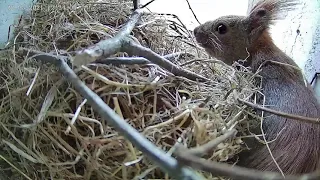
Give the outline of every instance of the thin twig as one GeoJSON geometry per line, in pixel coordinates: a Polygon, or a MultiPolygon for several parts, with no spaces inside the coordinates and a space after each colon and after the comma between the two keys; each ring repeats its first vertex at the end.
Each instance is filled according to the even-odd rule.
{"type": "Polygon", "coordinates": [[[170,60],[174,58],[177,58],[178,56],[178,58],[182,56],[186,56],[195,57],[194,55],[186,52],[175,52],[175,53],[164,55],[163,58],[170,60]]]}
{"type": "Polygon", "coordinates": [[[313,77],[311,81],[310,80],[310,84],[311,86],[316,79],[317,79],[318,75],[320,75],[320,73],[318,72],[316,72],[313,77]]]}
{"type": "Polygon", "coordinates": [[[212,173],[216,176],[224,176],[230,178],[234,180],[287,180],[318,180],[320,177],[320,170],[313,173],[306,174],[299,176],[287,176],[284,178],[281,174],[277,173],[267,172],[255,170],[250,169],[241,167],[234,165],[230,165],[223,163],[214,162],[199,158],[191,153],[188,149],[185,148],[180,145],[176,149],[173,155],[176,155],[177,159],[181,164],[189,166],[193,168],[201,170],[212,173]]]}
{"type": "Polygon", "coordinates": [[[185,24],[182,22],[178,16],[174,14],[162,13],[154,13],[160,15],[164,15],[171,16],[179,21],[179,22],[187,32],[189,36],[190,39],[194,45],[195,48],[196,46],[196,50],[198,55],[200,54],[199,51],[199,47],[195,45],[197,44],[194,39],[191,31],[189,31],[185,24]]]}
{"type": "Polygon", "coordinates": [[[196,20],[199,24],[201,24],[194,12],[188,0],[186,0],[187,4],[188,4],[189,8],[191,11],[196,20]]]}
{"type": "Polygon", "coordinates": [[[172,23],[169,26],[172,30],[176,32],[178,35],[179,36],[182,38],[186,39],[189,37],[183,34],[183,33],[187,34],[189,33],[188,29],[185,29],[183,25],[178,24],[176,21],[172,20],[167,20],[167,21],[172,23]]]}
{"type": "MultiPolygon", "coordinates": [[[[181,167],[176,160],[169,155],[164,152],[148,140],[135,129],[131,126],[123,119],[118,116],[101,98],[87,87],[77,76],[64,60],[60,59],[56,56],[46,53],[42,53],[37,55],[33,55],[33,59],[34,58],[43,62],[55,64],[60,70],[67,80],[67,81],[72,83],[76,91],[77,91],[87,100],[88,104],[92,106],[105,121],[112,126],[119,132],[135,146],[143,153],[148,157],[163,170],[172,176],[178,179],[190,179],[194,180],[199,179],[203,179],[198,176],[192,171],[184,167],[181,167]]],[[[31,53],[26,53],[27,54],[31,55],[36,53],[36,50],[31,53]]]]}
{"type": "Polygon", "coordinates": [[[138,64],[138,65],[142,64],[146,64],[150,63],[150,61],[144,58],[140,57],[116,57],[112,58],[109,58],[97,60],[92,63],[96,63],[108,65],[110,64],[117,65],[131,65],[138,64]]]}
{"type": "MultiPolygon", "coordinates": [[[[267,149],[270,155],[270,156],[278,169],[279,170],[281,175],[284,177],[285,177],[285,175],[283,171],[279,165],[279,164],[276,160],[271,150],[268,142],[266,138],[265,133],[263,126],[264,122],[264,111],[262,111],[260,119],[261,119],[260,128],[260,129],[262,133],[263,140],[265,143],[267,149]]],[[[263,97],[263,106],[261,107],[264,107],[266,98],[264,94],[262,92],[261,94],[263,97]]]]}
{"type": "Polygon", "coordinates": [[[264,61],[264,62],[259,65],[261,66],[259,66],[257,71],[261,69],[261,67],[265,65],[266,64],[271,63],[280,65],[293,68],[294,69],[300,72],[303,77],[305,84],[306,88],[308,86],[308,82],[306,77],[305,76],[305,75],[302,71],[302,69],[296,66],[285,63],[280,62],[276,61],[268,60],[269,61],[264,61]]]}
{"type": "Polygon", "coordinates": [[[230,67],[231,68],[230,66],[226,65],[223,61],[215,59],[199,58],[201,59],[194,59],[186,62],[180,65],[181,66],[185,66],[191,64],[195,62],[199,62],[200,61],[202,63],[207,62],[211,63],[215,63],[223,65],[226,67],[230,67]]]}
{"type": "Polygon", "coordinates": [[[182,76],[194,81],[209,81],[209,79],[208,79],[190,71],[186,70],[179,66],[174,64],[156,53],[151,50],[140,45],[130,40],[126,40],[127,44],[123,45],[123,50],[132,56],[134,55],[137,56],[143,57],[151,61],[151,62],[160,66],[177,76],[182,76]]]}
{"type": "Polygon", "coordinates": [[[211,150],[218,146],[221,143],[227,139],[230,138],[236,134],[238,132],[234,129],[233,129],[229,131],[228,131],[224,134],[203,145],[198,147],[189,149],[189,153],[190,153],[197,156],[201,156],[207,153],[211,150]]]}
{"type": "Polygon", "coordinates": [[[256,109],[264,111],[280,116],[292,119],[298,120],[303,122],[316,124],[320,124],[320,118],[312,118],[303,116],[295,115],[290,114],[274,110],[273,110],[269,108],[263,107],[241,99],[238,99],[238,101],[255,109],[256,109]]]}
{"type": "Polygon", "coordinates": [[[147,6],[156,0],[152,0],[147,3],[141,6],[141,9],[145,8],[147,6]]]}
{"type": "MultiPolygon", "coordinates": [[[[93,62],[94,63],[104,64],[107,65],[111,64],[116,65],[135,65],[133,64],[141,65],[151,63],[150,61],[145,58],[141,57],[114,57],[110,58],[100,59],[93,62]]],[[[177,53],[174,53],[162,56],[164,58],[170,60],[177,57],[184,56],[182,55],[189,56],[195,56],[189,53],[179,52],[175,52],[177,53]]]]}

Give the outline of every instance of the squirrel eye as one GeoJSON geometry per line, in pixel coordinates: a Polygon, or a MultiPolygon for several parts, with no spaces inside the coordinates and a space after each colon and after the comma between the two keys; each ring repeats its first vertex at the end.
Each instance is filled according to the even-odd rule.
{"type": "Polygon", "coordinates": [[[261,17],[265,16],[267,12],[265,11],[267,10],[261,9],[257,12],[257,16],[258,15],[261,17]]]}
{"type": "Polygon", "coordinates": [[[227,31],[227,26],[226,26],[223,24],[218,24],[216,27],[216,31],[220,34],[225,34],[227,31]]]}

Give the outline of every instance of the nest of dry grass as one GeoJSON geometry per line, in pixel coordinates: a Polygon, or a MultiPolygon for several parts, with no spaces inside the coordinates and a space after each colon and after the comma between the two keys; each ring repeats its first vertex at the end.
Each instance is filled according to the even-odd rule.
{"type": "MultiPolygon", "coordinates": [[[[114,179],[155,178],[168,179],[169,177],[153,164],[137,149],[103,120],[78,92],[68,83],[54,66],[43,65],[31,59],[27,59],[16,53],[17,48],[22,47],[62,54],[67,54],[96,43],[100,40],[113,37],[131,14],[132,1],[80,1],[76,2],[69,0],[39,0],[30,13],[25,15],[16,29],[14,39],[5,51],[1,51],[1,89],[1,118],[0,125],[1,147],[0,174],[11,179],[114,179]]],[[[253,83],[253,74],[245,68],[237,69],[220,64],[212,60],[198,60],[194,58],[207,58],[205,52],[194,47],[192,41],[174,37],[166,19],[160,16],[150,14],[142,17],[144,24],[139,30],[135,29],[132,34],[141,44],[162,55],[178,52],[187,52],[195,57],[183,56],[173,62],[213,80],[211,84],[198,83],[184,78],[174,76],[155,64],[137,65],[114,65],[92,64],[76,72],[79,77],[112,108],[130,124],[163,150],[170,153],[178,141],[189,147],[196,147],[216,138],[228,129],[234,128],[244,133],[249,122],[248,117],[252,112],[236,100],[238,97],[246,99],[253,95],[257,90],[253,83]]],[[[214,161],[225,162],[241,150],[242,136],[220,143],[206,158],[214,161]]],[[[207,173],[201,172],[207,179],[219,179],[207,173]]],[[[115,56],[127,56],[123,52],[115,56]]]]}

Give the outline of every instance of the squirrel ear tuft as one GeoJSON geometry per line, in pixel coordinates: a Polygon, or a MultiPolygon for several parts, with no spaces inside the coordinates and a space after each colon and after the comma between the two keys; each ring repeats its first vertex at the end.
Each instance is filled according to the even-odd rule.
{"type": "Polygon", "coordinates": [[[295,9],[297,4],[297,0],[259,0],[253,7],[250,11],[248,17],[247,16],[248,28],[248,33],[254,35],[254,36],[263,33],[264,30],[268,29],[270,25],[271,25],[277,20],[283,19],[288,11],[295,9]]]}
{"type": "Polygon", "coordinates": [[[251,12],[249,17],[248,18],[249,27],[248,28],[250,34],[253,31],[262,30],[262,31],[268,28],[270,22],[268,16],[270,16],[269,12],[265,9],[264,8],[260,8],[253,11],[251,12]]]}

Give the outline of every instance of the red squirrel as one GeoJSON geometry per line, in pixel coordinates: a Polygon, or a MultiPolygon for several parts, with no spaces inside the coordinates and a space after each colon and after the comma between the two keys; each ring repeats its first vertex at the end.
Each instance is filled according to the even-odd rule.
{"type": "MultiPolygon", "coordinates": [[[[195,28],[193,32],[196,40],[207,52],[211,56],[221,60],[230,66],[236,61],[247,58],[246,65],[250,67],[252,71],[256,71],[261,65],[259,74],[262,76],[262,89],[265,96],[265,106],[269,108],[287,113],[314,118],[320,118],[320,106],[312,89],[306,85],[301,71],[282,64],[288,64],[292,66],[298,67],[296,63],[276,46],[271,37],[269,30],[276,20],[280,20],[283,14],[295,8],[298,3],[294,0],[260,0],[251,9],[247,16],[223,16],[212,21],[208,21],[195,28]],[[283,63],[281,64],[270,62],[271,61],[283,63]]],[[[263,171],[281,172],[279,167],[285,175],[293,175],[313,172],[320,168],[320,125],[302,122],[297,120],[286,118],[265,112],[262,126],[267,141],[274,159],[273,158],[265,145],[253,148],[239,157],[239,165],[263,171]],[[278,167],[274,161],[277,161],[278,167]]]]}

